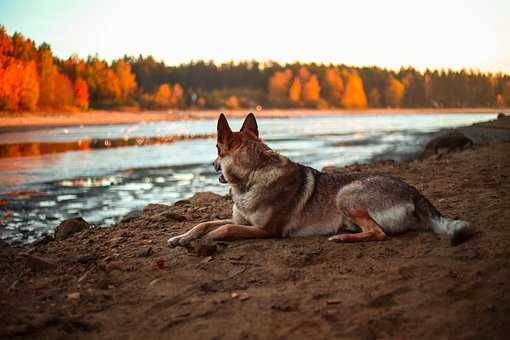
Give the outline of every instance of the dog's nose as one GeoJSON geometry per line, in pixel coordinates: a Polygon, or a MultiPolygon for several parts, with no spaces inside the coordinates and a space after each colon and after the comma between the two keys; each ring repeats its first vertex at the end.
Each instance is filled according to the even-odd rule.
{"type": "Polygon", "coordinates": [[[214,160],[216,161],[213,161],[213,165],[214,169],[218,172],[221,171],[221,165],[219,161],[218,160],[214,160]]]}

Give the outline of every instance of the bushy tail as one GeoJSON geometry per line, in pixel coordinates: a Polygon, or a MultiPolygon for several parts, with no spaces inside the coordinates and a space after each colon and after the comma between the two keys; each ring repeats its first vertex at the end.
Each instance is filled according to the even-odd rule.
{"type": "Polygon", "coordinates": [[[472,230],[469,223],[465,221],[461,220],[454,220],[444,216],[435,216],[431,218],[431,225],[432,229],[435,233],[451,235],[451,244],[454,246],[464,242],[472,236],[472,230]]]}
{"type": "Polygon", "coordinates": [[[451,244],[455,246],[469,239],[473,234],[471,226],[468,222],[461,220],[454,220],[444,216],[422,195],[418,194],[415,198],[415,204],[418,214],[421,218],[427,228],[431,228],[435,233],[451,235],[451,244]]]}

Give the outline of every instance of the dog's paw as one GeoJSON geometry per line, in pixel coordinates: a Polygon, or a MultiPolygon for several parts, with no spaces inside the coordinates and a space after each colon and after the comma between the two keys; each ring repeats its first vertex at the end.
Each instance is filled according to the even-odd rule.
{"type": "Polygon", "coordinates": [[[194,238],[186,234],[182,234],[184,235],[179,235],[168,239],[167,243],[169,247],[185,246],[189,245],[190,242],[194,240],[194,238]]]}
{"type": "Polygon", "coordinates": [[[179,236],[172,237],[168,239],[167,244],[170,247],[175,247],[180,245],[180,240],[182,239],[183,235],[177,235],[179,236]]]}

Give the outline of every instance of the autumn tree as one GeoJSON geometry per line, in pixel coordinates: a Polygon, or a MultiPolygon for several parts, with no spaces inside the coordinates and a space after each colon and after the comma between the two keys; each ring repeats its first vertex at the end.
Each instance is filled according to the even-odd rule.
{"type": "Polygon", "coordinates": [[[89,96],[87,83],[80,77],[79,77],[75,80],[74,85],[74,102],[75,106],[76,106],[82,110],[87,110],[89,105],[89,96]]]}
{"type": "Polygon", "coordinates": [[[53,56],[50,48],[48,44],[44,44],[39,47],[39,65],[40,93],[39,106],[46,108],[50,108],[54,106],[55,100],[56,76],[57,78],[58,71],[56,67],[53,62],[53,56]]]}
{"type": "Polygon", "coordinates": [[[286,101],[289,87],[292,76],[292,71],[289,69],[284,69],[286,70],[276,71],[273,75],[269,80],[269,100],[275,103],[280,105],[286,101]]]}
{"type": "Polygon", "coordinates": [[[59,73],[56,75],[55,88],[56,93],[54,97],[55,99],[54,103],[54,107],[59,108],[63,108],[65,109],[74,106],[74,87],[70,79],[64,74],[59,73]]]}
{"type": "Polygon", "coordinates": [[[301,98],[301,82],[299,78],[295,77],[289,89],[289,100],[296,105],[300,104],[301,98]]]}
{"type": "Polygon", "coordinates": [[[318,78],[315,74],[312,74],[304,84],[303,88],[303,92],[302,96],[305,103],[310,106],[316,106],[320,98],[320,90],[321,90],[318,78]]]}
{"type": "Polygon", "coordinates": [[[23,67],[21,84],[20,103],[20,108],[24,110],[35,111],[37,107],[39,101],[40,87],[38,76],[36,62],[33,60],[28,62],[24,63],[23,67]]]}
{"type": "Polygon", "coordinates": [[[350,71],[347,79],[347,83],[345,89],[344,95],[342,99],[342,106],[349,109],[359,109],[366,108],[367,104],[366,94],[365,93],[362,79],[355,70],[350,71]]]}
{"type": "Polygon", "coordinates": [[[344,93],[344,84],[342,76],[339,70],[334,68],[328,68],[326,72],[325,83],[326,95],[329,100],[330,104],[337,107],[342,105],[342,100],[344,93]]]}
{"type": "Polygon", "coordinates": [[[125,102],[132,94],[135,90],[137,85],[136,81],[135,76],[132,72],[131,65],[123,60],[119,60],[113,65],[115,74],[118,79],[118,83],[120,95],[120,99],[125,102]]]}
{"type": "Polygon", "coordinates": [[[387,79],[386,89],[385,93],[386,103],[388,106],[395,107],[400,107],[404,95],[405,89],[404,85],[400,81],[390,74],[387,79]]]}
{"type": "Polygon", "coordinates": [[[161,84],[158,88],[154,96],[154,102],[157,106],[162,107],[167,107],[171,105],[172,97],[172,89],[169,84],[165,83],[166,84],[161,84]]]}
{"type": "Polygon", "coordinates": [[[174,83],[172,90],[172,94],[170,103],[172,107],[176,107],[177,108],[182,106],[183,105],[184,97],[184,90],[182,86],[178,83],[176,83],[175,85],[174,83]]]}
{"type": "Polygon", "coordinates": [[[240,103],[238,97],[233,95],[229,97],[228,97],[225,103],[225,106],[229,109],[237,109],[240,107],[240,103]]]}

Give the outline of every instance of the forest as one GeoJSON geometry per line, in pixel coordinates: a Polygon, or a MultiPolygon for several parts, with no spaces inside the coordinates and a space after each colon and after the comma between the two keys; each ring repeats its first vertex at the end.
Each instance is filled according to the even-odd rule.
{"type": "Polygon", "coordinates": [[[510,76],[502,73],[491,73],[474,70],[426,70],[421,72],[411,67],[404,67],[397,71],[382,68],[375,66],[357,67],[340,64],[295,63],[283,64],[271,61],[264,62],[252,61],[233,62],[218,64],[212,61],[193,61],[178,65],[168,65],[150,56],[127,56],[109,63],[96,55],[83,59],[76,55],[63,59],[54,56],[50,46],[45,43],[38,45],[18,32],[9,36],[4,27],[0,26],[0,112],[37,111],[45,112],[56,111],[74,112],[95,109],[130,110],[246,108],[311,108],[326,109],[335,108],[354,109],[377,108],[423,108],[510,107],[510,76]]]}

